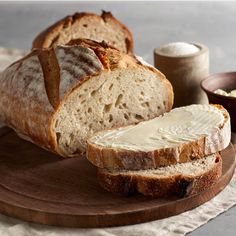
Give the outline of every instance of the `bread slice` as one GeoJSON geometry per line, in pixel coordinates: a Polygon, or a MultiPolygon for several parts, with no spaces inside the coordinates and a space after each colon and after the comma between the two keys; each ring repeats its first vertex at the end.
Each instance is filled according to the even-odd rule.
{"type": "Polygon", "coordinates": [[[125,25],[118,20],[109,12],[102,11],[101,16],[91,13],[75,13],[74,15],[65,17],[65,18],[57,22],[42,32],[37,36],[33,42],[33,48],[46,48],[57,45],[66,44],[73,39],[84,38],[91,39],[99,42],[104,40],[109,44],[115,47],[125,53],[133,53],[133,38],[131,33],[125,25]]]}
{"type": "Polygon", "coordinates": [[[119,171],[102,169],[98,169],[98,178],[101,186],[108,191],[122,195],[129,195],[138,192],[146,196],[157,197],[163,197],[174,196],[183,197],[195,194],[207,189],[217,181],[221,175],[222,171],[222,161],[221,157],[218,153],[190,162],[177,164],[152,170],[124,171],[119,171]]]}
{"type": "Polygon", "coordinates": [[[198,104],[174,109],[160,117],[134,125],[100,132],[95,135],[88,140],[87,158],[91,163],[100,168],[136,170],[143,169],[151,169],[178,163],[186,162],[212,154],[221,150],[227,147],[230,141],[231,136],[230,125],[230,118],[228,113],[221,105],[202,105],[198,104]]]}
{"type": "Polygon", "coordinates": [[[8,67],[0,76],[0,120],[12,128],[22,137],[37,144],[42,147],[55,152],[63,156],[79,156],[86,151],[86,140],[97,131],[132,124],[158,116],[171,109],[173,102],[173,91],[171,85],[164,75],[157,70],[142,64],[133,57],[122,53],[118,49],[111,48],[104,43],[99,43],[89,40],[77,40],[77,45],[71,46],[60,46],[53,48],[34,50],[24,58],[8,67]]]}

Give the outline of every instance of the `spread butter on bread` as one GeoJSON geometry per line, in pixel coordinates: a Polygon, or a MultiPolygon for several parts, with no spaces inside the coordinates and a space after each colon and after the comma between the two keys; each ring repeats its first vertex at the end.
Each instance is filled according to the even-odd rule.
{"type": "Polygon", "coordinates": [[[230,122],[230,117],[227,111],[221,105],[203,105],[202,104],[176,108],[167,113],[162,116],[142,122],[138,124],[111,130],[107,130],[99,132],[88,140],[87,158],[91,163],[100,168],[133,170],[157,168],[161,166],[165,166],[182,162],[188,162],[192,160],[204,157],[222,150],[228,146],[231,137],[230,122]]]}

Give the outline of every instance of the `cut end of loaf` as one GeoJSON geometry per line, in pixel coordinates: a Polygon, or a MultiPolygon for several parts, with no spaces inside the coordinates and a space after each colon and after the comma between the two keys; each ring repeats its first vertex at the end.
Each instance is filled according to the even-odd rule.
{"type": "Polygon", "coordinates": [[[138,123],[141,121],[150,119],[160,115],[167,111],[171,108],[168,102],[171,99],[164,80],[160,79],[157,74],[152,72],[151,70],[147,70],[142,67],[119,69],[113,71],[109,71],[101,75],[95,76],[85,82],[71,93],[60,108],[55,119],[54,130],[56,134],[58,144],[64,156],[75,156],[85,152],[87,139],[97,131],[138,123]]]}
{"type": "Polygon", "coordinates": [[[1,84],[0,89],[1,95],[0,104],[9,104],[1,107],[0,118],[9,126],[15,129],[21,136],[42,147],[62,156],[78,156],[85,151],[87,138],[95,132],[103,129],[137,123],[161,114],[171,109],[173,102],[173,91],[170,84],[162,74],[153,68],[142,65],[134,57],[123,53],[103,43],[80,39],[75,45],[58,46],[46,49],[36,49],[20,60],[15,62],[1,73],[1,84]],[[19,116],[14,116],[14,110],[18,110],[19,116]]]}

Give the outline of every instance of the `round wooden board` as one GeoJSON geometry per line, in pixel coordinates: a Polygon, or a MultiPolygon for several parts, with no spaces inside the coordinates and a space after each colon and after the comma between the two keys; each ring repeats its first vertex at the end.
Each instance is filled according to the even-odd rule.
{"type": "Polygon", "coordinates": [[[0,212],[4,214],[28,221],[50,225],[73,227],[100,227],[126,225],[150,221],[175,215],[196,207],[212,198],[226,186],[230,180],[233,174],[235,165],[235,154],[232,144],[222,152],[223,162],[223,174],[219,181],[211,188],[199,194],[186,198],[179,199],[175,198],[167,199],[151,199],[137,194],[131,197],[120,197],[107,192],[100,187],[96,179],[96,168],[83,158],[63,159],[55,155],[43,150],[28,142],[24,141],[17,137],[15,133],[7,129],[0,129],[0,212]]]}

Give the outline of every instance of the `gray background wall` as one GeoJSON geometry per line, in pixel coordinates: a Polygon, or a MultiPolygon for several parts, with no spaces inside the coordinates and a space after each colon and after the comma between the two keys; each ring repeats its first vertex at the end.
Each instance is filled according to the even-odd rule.
{"type": "Polygon", "coordinates": [[[153,62],[153,49],[167,42],[179,41],[200,42],[205,44],[210,48],[211,64],[211,71],[215,72],[235,70],[236,66],[236,3],[230,2],[225,3],[221,2],[95,2],[45,3],[40,4],[34,3],[0,3],[0,46],[10,47],[29,48],[35,35],[40,31],[57,20],[76,11],[91,11],[100,13],[102,9],[113,12],[113,14],[128,26],[134,34],[136,53],[141,55],[149,62],[153,62]]]}
{"type": "MultiPolygon", "coordinates": [[[[236,70],[236,3],[230,2],[135,2],[95,2],[59,3],[4,3],[0,2],[0,46],[17,48],[30,49],[32,41],[36,34],[47,26],[68,14],[72,14],[76,11],[90,11],[100,13],[102,9],[110,11],[130,28],[134,35],[135,41],[135,49],[136,53],[142,56],[149,62],[153,63],[153,49],[165,43],[176,41],[201,42],[209,47],[210,51],[211,72],[229,71],[236,70]]],[[[218,217],[206,225],[195,231],[190,235],[235,235],[236,231],[235,223],[236,219],[236,207],[218,217]]]]}

